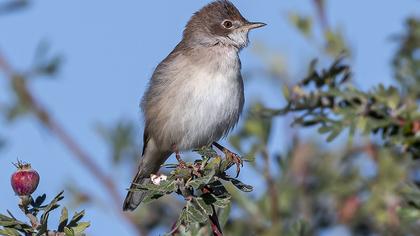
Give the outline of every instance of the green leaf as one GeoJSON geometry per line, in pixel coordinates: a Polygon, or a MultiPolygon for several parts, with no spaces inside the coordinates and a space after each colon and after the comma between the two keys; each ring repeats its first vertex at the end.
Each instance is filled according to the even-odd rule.
{"type": "Polygon", "coordinates": [[[220,208],[224,208],[228,206],[230,202],[230,197],[220,198],[216,196],[213,194],[204,194],[201,196],[207,205],[213,205],[216,207],[220,208]]]}
{"type": "Polygon", "coordinates": [[[333,130],[327,138],[327,142],[331,142],[340,135],[340,134],[342,130],[338,128],[334,128],[333,130]]]}
{"type": "Polygon", "coordinates": [[[90,222],[80,222],[76,225],[78,226],[71,227],[76,235],[81,234],[90,226],[90,222]]]}
{"type": "Polygon", "coordinates": [[[209,183],[213,178],[215,174],[215,170],[212,170],[210,173],[204,176],[188,181],[186,184],[187,188],[189,186],[195,189],[199,189],[199,188],[204,186],[205,185],[209,184],[209,183]]]}
{"type": "Polygon", "coordinates": [[[77,213],[77,211],[74,215],[70,221],[67,226],[69,227],[73,227],[77,226],[78,222],[82,219],[85,213],[84,209],[83,211],[77,213]]]}
{"type": "Polygon", "coordinates": [[[216,199],[216,202],[213,203],[214,206],[219,208],[223,208],[227,207],[230,203],[230,198],[217,198],[216,196],[217,201],[216,199]]]}
{"type": "Polygon", "coordinates": [[[56,204],[64,198],[63,195],[64,191],[62,191],[50,202],[51,203],[47,205],[49,206],[46,206],[44,210],[44,214],[46,214],[55,209],[59,207],[59,206],[60,205],[56,204]]]}
{"type": "Polygon", "coordinates": [[[66,207],[63,207],[59,221],[59,225],[57,229],[58,232],[63,232],[65,226],[67,225],[68,221],[68,211],[66,207]]]}
{"type": "Polygon", "coordinates": [[[231,204],[229,201],[229,204],[224,208],[220,208],[220,213],[218,215],[219,221],[221,228],[225,228],[224,227],[226,224],[228,222],[231,210],[231,204]]]}
{"type": "Polygon", "coordinates": [[[75,236],[75,234],[73,230],[73,229],[66,227],[65,226],[64,231],[65,235],[68,236],[75,236]]]}
{"type": "Polygon", "coordinates": [[[31,202],[31,205],[34,207],[41,207],[41,206],[45,200],[46,198],[46,194],[42,194],[44,195],[39,196],[34,200],[36,201],[31,202]]]}
{"type": "Polygon", "coordinates": [[[219,155],[217,153],[213,148],[209,147],[204,147],[199,149],[194,150],[194,152],[196,152],[202,156],[202,157],[213,158],[219,155]]]}
{"type": "Polygon", "coordinates": [[[331,127],[329,126],[321,126],[318,130],[318,131],[320,134],[324,134],[330,132],[331,131],[331,127]]]}
{"type": "Polygon", "coordinates": [[[202,223],[206,222],[208,219],[208,215],[205,214],[201,209],[197,208],[197,206],[190,201],[187,203],[186,210],[186,218],[188,222],[188,224],[191,223],[195,222],[202,223]]]}
{"type": "Polygon", "coordinates": [[[20,236],[19,232],[16,230],[12,228],[3,228],[5,229],[0,229],[0,235],[7,236],[20,236]]]}
{"type": "Polygon", "coordinates": [[[230,181],[235,187],[244,192],[249,192],[253,191],[253,187],[250,185],[245,184],[239,180],[234,178],[226,178],[228,179],[224,179],[230,181]]]}
{"type": "Polygon", "coordinates": [[[155,191],[151,191],[149,190],[146,194],[146,195],[142,202],[144,204],[148,204],[164,196],[165,195],[160,192],[155,191]]]}
{"type": "Polygon", "coordinates": [[[0,214],[0,226],[10,226],[18,224],[18,222],[14,219],[5,215],[0,214]]]}
{"type": "MultiPolygon", "coordinates": [[[[15,218],[14,215],[8,210],[6,210],[9,215],[12,219],[17,220],[16,216],[15,218]]],[[[0,213],[0,215],[1,215],[1,214],[0,213]]]]}
{"type": "Polygon", "coordinates": [[[174,180],[165,180],[167,181],[163,181],[158,185],[156,185],[152,183],[148,183],[144,185],[140,185],[138,186],[134,189],[132,189],[133,191],[140,190],[144,190],[160,192],[160,193],[165,194],[176,191],[177,189],[176,181],[174,180]]]}
{"type": "Polygon", "coordinates": [[[36,236],[40,236],[46,233],[48,229],[48,223],[49,213],[47,212],[45,213],[41,216],[40,225],[37,229],[38,231],[36,235],[36,236]]]}
{"type": "Polygon", "coordinates": [[[194,198],[194,202],[197,204],[197,208],[199,209],[207,215],[211,215],[213,214],[213,210],[210,204],[209,206],[201,197],[196,197],[198,198],[194,198]]]}

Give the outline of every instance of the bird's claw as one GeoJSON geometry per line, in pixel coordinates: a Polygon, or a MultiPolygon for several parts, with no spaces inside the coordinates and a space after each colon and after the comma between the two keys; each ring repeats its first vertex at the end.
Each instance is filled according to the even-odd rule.
{"type": "Polygon", "coordinates": [[[186,162],[182,160],[183,161],[179,161],[178,163],[178,167],[181,169],[186,169],[187,167],[187,166],[186,162]]]}
{"type": "Polygon", "coordinates": [[[187,164],[186,163],[181,157],[178,151],[176,154],[176,158],[178,162],[178,167],[182,169],[183,169],[187,168],[187,164]]]}
{"type": "Polygon", "coordinates": [[[236,178],[238,177],[240,173],[241,167],[243,167],[243,161],[238,154],[232,152],[226,149],[224,152],[226,158],[230,163],[235,164],[236,164],[236,178]]]}

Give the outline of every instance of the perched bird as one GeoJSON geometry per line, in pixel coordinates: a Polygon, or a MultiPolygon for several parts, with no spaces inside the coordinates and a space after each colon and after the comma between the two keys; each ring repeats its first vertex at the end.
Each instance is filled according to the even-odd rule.
{"type": "MultiPolygon", "coordinates": [[[[252,23],[245,19],[234,5],[229,0],[218,0],[207,5],[193,15],[185,27],[182,40],[168,56],[158,65],[153,74],[141,103],[145,118],[144,141],[144,146],[137,173],[132,182],[130,190],[139,185],[149,183],[151,174],[155,174],[172,153],[176,153],[177,160],[182,163],[179,152],[209,145],[213,145],[235,161],[238,165],[242,162],[237,155],[215,142],[228,134],[237,123],[244,105],[244,91],[239,53],[249,42],[248,35],[250,30],[264,26],[264,23],[252,23]]],[[[145,191],[129,191],[123,205],[123,210],[135,210],[145,196],[145,191]]]]}

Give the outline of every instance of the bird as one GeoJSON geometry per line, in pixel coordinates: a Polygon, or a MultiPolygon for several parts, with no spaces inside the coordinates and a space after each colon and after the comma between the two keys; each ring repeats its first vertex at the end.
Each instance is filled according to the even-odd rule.
{"type": "Polygon", "coordinates": [[[144,128],[142,156],[139,161],[138,169],[123,204],[123,211],[133,211],[139,206],[146,194],[146,190],[129,191],[140,185],[150,183],[150,176],[157,173],[164,162],[175,152],[179,164],[183,163],[179,152],[212,145],[224,152],[226,157],[231,157],[236,164],[239,172],[239,163],[243,164],[239,156],[216,142],[226,136],[237,124],[244,106],[244,86],[241,71],[240,51],[249,45],[249,31],[265,26],[265,23],[248,21],[230,0],[218,0],[209,3],[194,14],[187,23],[183,32],[182,39],[173,50],[156,68],[150,80],[140,105],[144,115],[144,128]]]}

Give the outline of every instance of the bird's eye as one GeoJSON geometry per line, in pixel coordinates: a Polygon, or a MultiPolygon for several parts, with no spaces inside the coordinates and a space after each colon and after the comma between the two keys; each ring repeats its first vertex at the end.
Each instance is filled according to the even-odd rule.
{"type": "Polygon", "coordinates": [[[223,22],[223,26],[227,29],[230,29],[233,25],[233,23],[231,21],[227,20],[223,22]]]}

